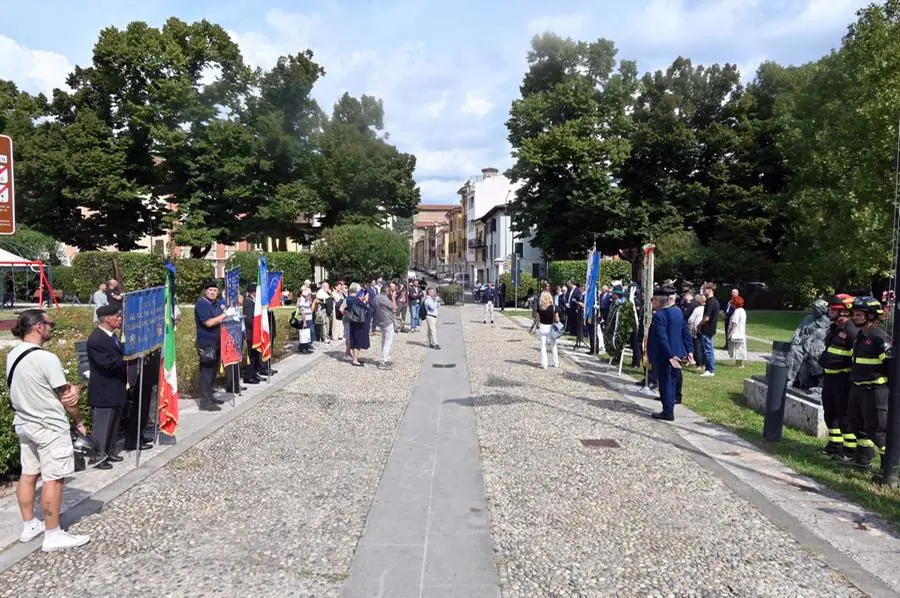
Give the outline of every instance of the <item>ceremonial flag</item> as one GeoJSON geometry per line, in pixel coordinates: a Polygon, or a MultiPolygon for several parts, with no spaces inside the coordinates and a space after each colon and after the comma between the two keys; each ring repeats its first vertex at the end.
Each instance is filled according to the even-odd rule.
{"type": "Polygon", "coordinates": [[[282,289],[283,272],[268,272],[268,297],[267,306],[273,308],[282,306],[282,289]]]}
{"type": "Polygon", "coordinates": [[[226,320],[220,327],[221,353],[221,358],[222,366],[228,366],[241,363],[242,359],[242,347],[243,339],[241,326],[243,325],[241,321],[226,320]]]}
{"type": "Polygon", "coordinates": [[[589,318],[593,315],[597,294],[597,289],[600,267],[600,252],[596,250],[592,250],[589,255],[587,265],[587,272],[585,288],[585,308],[584,315],[585,319],[589,318]]]}
{"type": "Polygon", "coordinates": [[[268,278],[267,265],[265,257],[259,257],[257,283],[258,297],[254,304],[254,310],[252,340],[252,347],[260,352],[262,361],[268,361],[271,356],[271,342],[268,313],[268,278]]]}
{"type": "Polygon", "coordinates": [[[159,410],[159,431],[169,436],[174,436],[179,416],[179,400],[176,365],[176,347],[174,327],[174,301],[172,292],[174,281],[175,268],[171,263],[166,262],[167,278],[165,289],[165,326],[161,364],[160,364],[158,400],[159,410]]]}

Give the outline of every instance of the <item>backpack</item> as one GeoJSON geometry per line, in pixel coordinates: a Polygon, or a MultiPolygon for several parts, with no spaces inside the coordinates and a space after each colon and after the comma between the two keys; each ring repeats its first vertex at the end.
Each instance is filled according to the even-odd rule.
{"type": "Polygon", "coordinates": [[[334,314],[337,320],[342,320],[344,315],[344,300],[342,299],[334,304],[334,314]]]}
{"type": "Polygon", "coordinates": [[[426,319],[427,315],[427,309],[424,301],[420,301],[418,309],[419,309],[419,319],[423,321],[426,319]]]}

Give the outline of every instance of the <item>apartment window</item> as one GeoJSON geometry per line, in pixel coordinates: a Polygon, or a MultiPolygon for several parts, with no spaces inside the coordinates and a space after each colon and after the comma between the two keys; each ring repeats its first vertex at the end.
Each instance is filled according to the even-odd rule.
{"type": "Polygon", "coordinates": [[[540,279],[540,264],[536,262],[532,264],[532,276],[536,279],[540,279]]]}
{"type": "Polygon", "coordinates": [[[490,232],[496,232],[497,228],[497,220],[496,218],[492,218],[490,225],[490,232]]]}

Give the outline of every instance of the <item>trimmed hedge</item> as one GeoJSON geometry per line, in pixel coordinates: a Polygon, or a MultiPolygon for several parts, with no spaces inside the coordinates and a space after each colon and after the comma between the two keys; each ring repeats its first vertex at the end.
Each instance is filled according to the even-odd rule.
{"type": "Polygon", "coordinates": [[[407,236],[394,233],[388,230],[368,225],[341,225],[324,231],[321,238],[315,247],[315,255],[318,262],[327,269],[333,278],[362,283],[381,276],[388,280],[405,276],[410,264],[410,243],[407,236]]]}
{"type": "Polygon", "coordinates": [[[255,284],[257,279],[258,260],[260,256],[265,256],[270,271],[283,272],[283,288],[292,291],[294,295],[298,295],[304,281],[308,279],[312,280],[313,271],[310,252],[236,252],[229,261],[228,269],[240,268],[240,280],[241,288],[245,289],[251,283],[255,284]]]}
{"type": "MultiPolygon", "coordinates": [[[[165,270],[163,257],[157,255],[134,252],[97,252],[80,252],[73,261],[73,289],[79,296],[89,298],[101,283],[117,277],[126,292],[134,290],[163,285],[165,281],[165,270]]],[[[201,296],[203,282],[214,275],[213,263],[203,259],[183,258],[173,260],[176,270],[175,286],[177,299],[181,302],[192,302],[201,296]]]]}
{"type": "Polygon", "coordinates": [[[528,297],[529,295],[536,294],[539,288],[540,281],[528,273],[520,273],[518,291],[517,293],[516,288],[512,283],[511,275],[508,271],[500,276],[500,283],[505,283],[507,288],[505,298],[507,303],[513,302],[517,294],[520,301],[528,297]]]}
{"type": "MultiPolygon", "coordinates": [[[[587,260],[563,260],[551,262],[549,268],[549,281],[556,286],[567,284],[571,281],[584,282],[587,276],[587,260]]],[[[632,276],[632,266],[630,262],[623,260],[602,259],[600,266],[599,285],[608,285],[614,280],[630,281],[632,276]]]]}
{"type": "MultiPolygon", "coordinates": [[[[53,310],[48,312],[57,325],[54,329],[53,337],[44,347],[59,356],[70,382],[82,386],[80,407],[86,426],[90,427],[90,411],[87,401],[87,383],[79,380],[75,350],[76,341],[85,340],[93,328],[91,307],[66,307],[57,312],[53,310]]],[[[177,364],[180,396],[184,399],[189,399],[196,386],[198,362],[195,346],[196,330],[192,308],[183,308],[181,321],[176,329],[177,364]]],[[[13,413],[10,407],[8,389],[3,381],[0,385],[0,476],[17,473],[19,468],[19,442],[12,425],[13,413]]],[[[275,310],[276,320],[276,341],[273,345],[273,354],[277,360],[285,354],[285,343],[296,338],[296,332],[288,325],[292,308],[280,308],[275,310]]],[[[0,353],[0,370],[5,371],[6,358],[10,349],[2,349],[0,353]]]]}
{"type": "MultiPolygon", "coordinates": [[[[74,280],[75,272],[73,267],[69,266],[53,266],[50,273],[52,286],[55,291],[60,291],[61,297],[67,297],[76,292],[74,280]]],[[[83,299],[86,297],[79,294],[79,299],[83,299]]]]}
{"type": "Polygon", "coordinates": [[[437,293],[444,305],[452,306],[462,301],[463,295],[463,290],[461,285],[457,284],[451,284],[443,286],[437,286],[437,293]]]}

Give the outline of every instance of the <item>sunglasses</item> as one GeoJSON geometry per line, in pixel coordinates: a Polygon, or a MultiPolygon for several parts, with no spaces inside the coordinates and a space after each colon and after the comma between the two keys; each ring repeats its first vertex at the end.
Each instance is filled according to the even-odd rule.
{"type": "Polygon", "coordinates": [[[52,330],[55,326],[55,322],[45,320],[39,323],[46,325],[48,325],[52,330]]]}

